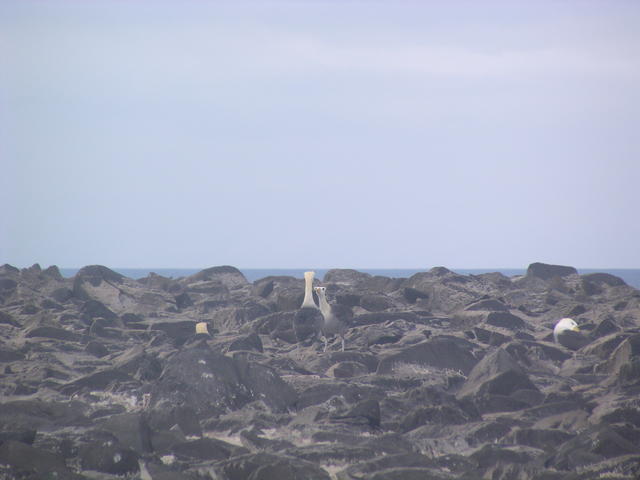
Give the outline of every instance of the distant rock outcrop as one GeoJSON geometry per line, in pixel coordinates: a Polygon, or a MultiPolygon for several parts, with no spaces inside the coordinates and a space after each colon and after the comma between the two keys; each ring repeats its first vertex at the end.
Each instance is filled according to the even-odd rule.
{"type": "Polygon", "coordinates": [[[530,277],[535,277],[544,280],[548,280],[557,277],[565,277],[571,275],[577,275],[578,273],[574,267],[557,265],[547,264],[537,262],[529,265],[527,269],[526,275],[530,277]]]}

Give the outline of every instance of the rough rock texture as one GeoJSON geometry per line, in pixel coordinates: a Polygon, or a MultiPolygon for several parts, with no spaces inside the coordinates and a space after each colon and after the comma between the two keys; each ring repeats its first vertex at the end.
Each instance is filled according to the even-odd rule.
{"type": "Polygon", "coordinates": [[[303,296],[303,279],[270,276],[250,284],[234,266],[213,267],[186,278],[172,279],[153,274],[136,281],[98,264],[82,268],[74,278],[64,279],[56,268],[0,266],[0,479],[115,479],[119,478],[217,480],[492,479],[640,479],[640,292],[609,273],[581,275],[572,267],[533,263],[524,276],[510,278],[498,273],[464,276],[440,266],[405,279],[392,279],[344,269],[329,270],[324,279],[330,301],[352,309],[353,325],[346,333],[346,352],[340,352],[340,341],[331,341],[325,353],[321,340],[303,332],[297,313],[303,296]],[[552,329],[557,320],[568,316],[580,323],[581,342],[570,349],[553,343],[552,329]],[[195,332],[195,324],[207,323],[209,334],[195,332]]]}

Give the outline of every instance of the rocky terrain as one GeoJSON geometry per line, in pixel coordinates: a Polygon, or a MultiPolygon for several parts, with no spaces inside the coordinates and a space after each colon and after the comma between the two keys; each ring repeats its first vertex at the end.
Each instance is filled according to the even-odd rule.
{"type": "Polygon", "coordinates": [[[291,322],[303,298],[303,280],[290,277],[267,277],[251,284],[233,267],[212,267],[187,278],[172,279],[153,274],[136,281],[102,266],[86,266],[70,279],[63,278],[56,267],[19,269],[4,264],[0,269],[0,479],[175,479],[256,480],[597,479],[640,479],[640,292],[609,274],[578,275],[574,268],[532,263],[525,276],[508,278],[498,273],[464,276],[440,267],[403,279],[381,277],[350,270],[330,270],[323,280],[330,302],[349,306],[354,313],[343,353],[338,339],[332,340],[326,353],[319,338],[298,338],[291,322]],[[572,349],[553,343],[552,326],[564,316],[577,320],[582,333],[572,349]],[[207,322],[210,335],[196,332],[198,322],[207,322]]]}

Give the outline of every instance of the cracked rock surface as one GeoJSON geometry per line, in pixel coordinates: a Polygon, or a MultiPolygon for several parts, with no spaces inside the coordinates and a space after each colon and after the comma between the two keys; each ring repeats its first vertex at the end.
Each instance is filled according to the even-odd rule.
{"type": "Polygon", "coordinates": [[[174,279],[152,274],[136,281],[103,266],[85,266],[72,278],[63,278],[56,267],[18,269],[8,265],[0,266],[0,479],[200,479],[223,480],[490,479],[495,480],[640,479],[640,292],[609,273],[581,275],[572,267],[533,263],[524,276],[508,277],[501,274],[460,275],[441,266],[406,278],[388,278],[351,270],[330,270],[323,279],[330,302],[351,309],[353,317],[343,353],[339,337],[330,339],[327,351],[318,335],[297,335],[293,319],[304,295],[303,279],[270,276],[251,283],[233,266],[212,267],[188,277],[174,279]],[[554,343],[552,330],[557,320],[571,316],[581,327],[568,342],[554,343]],[[206,322],[209,334],[196,332],[196,324],[206,322]]]}

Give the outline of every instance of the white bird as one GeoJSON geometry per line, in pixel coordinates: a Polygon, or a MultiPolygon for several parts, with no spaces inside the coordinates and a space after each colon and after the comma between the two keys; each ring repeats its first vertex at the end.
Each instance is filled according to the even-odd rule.
{"type": "Polygon", "coordinates": [[[577,323],[573,319],[567,318],[563,318],[555,325],[553,333],[554,339],[555,342],[571,350],[578,350],[588,343],[588,338],[583,335],[580,330],[577,323]]]}
{"type": "Polygon", "coordinates": [[[571,331],[580,332],[578,325],[573,319],[569,318],[564,318],[557,322],[554,328],[553,333],[555,343],[560,343],[559,338],[563,333],[567,331],[571,331]]]}
{"type": "Polygon", "coordinates": [[[340,336],[342,345],[342,351],[345,352],[345,343],[344,334],[349,327],[353,315],[351,309],[343,305],[336,304],[330,305],[326,298],[326,287],[315,287],[314,289],[318,296],[320,312],[322,313],[324,320],[321,330],[323,335],[324,345],[324,351],[326,351],[328,343],[327,336],[336,334],[340,336]]]}
{"type": "Polygon", "coordinates": [[[309,338],[317,336],[323,322],[323,317],[313,299],[313,281],[315,272],[309,271],[304,273],[305,285],[305,292],[303,301],[301,307],[295,314],[293,322],[293,326],[296,338],[300,342],[309,338]]]}
{"type": "Polygon", "coordinates": [[[313,298],[313,280],[315,275],[315,271],[308,271],[304,273],[305,285],[305,289],[304,298],[302,303],[301,308],[312,308],[317,309],[318,307],[315,302],[313,298]]]}

